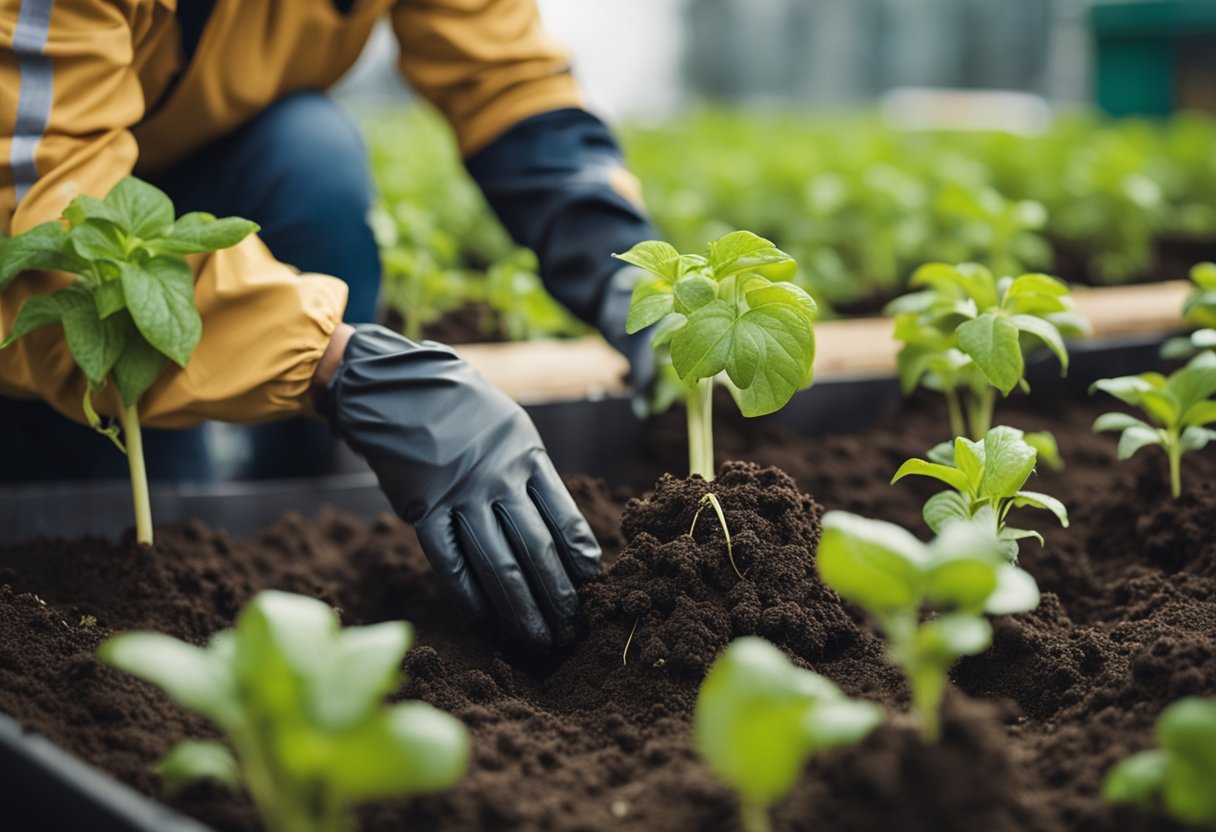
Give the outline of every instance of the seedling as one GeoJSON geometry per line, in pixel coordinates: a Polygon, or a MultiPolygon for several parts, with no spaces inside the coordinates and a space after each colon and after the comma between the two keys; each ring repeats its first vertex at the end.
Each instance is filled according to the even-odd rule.
{"type": "Polygon", "coordinates": [[[655,240],[641,243],[617,257],[650,273],[636,285],[625,328],[632,334],[656,324],[655,349],[669,349],[672,367],[687,390],[690,473],[713,479],[712,389],[715,378],[725,371],[733,397],[745,417],[760,416],[782,408],[797,390],[811,383],[814,354],[813,322],[818,307],[807,293],[789,281],[797,268],[792,258],[769,241],[747,231],[735,231],[709,244],[707,255],[681,254],[669,244],[655,240]]]}
{"type": "Polygon", "coordinates": [[[1033,538],[1043,545],[1043,537],[1036,531],[1006,526],[1008,513],[1012,508],[1025,506],[1050,511],[1066,529],[1069,523],[1066,507],[1053,496],[1023,488],[1035,468],[1038,451],[1024,439],[1023,431],[999,425],[988,431],[981,442],[974,442],[964,437],[955,438],[951,464],[920,459],[911,459],[902,464],[892,479],[892,484],[907,476],[926,476],[940,481],[955,489],[936,494],[925,502],[923,513],[926,524],[939,535],[950,522],[974,519],[988,525],[1002,542],[1007,558],[1016,563],[1019,540],[1033,538]]]}
{"type": "Polygon", "coordinates": [[[1033,609],[1039,602],[1039,590],[1032,576],[1007,561],[1003,541],[994,534],[989,523],[973,519],[948,523],[933,542],[925,544],[899,526],[834,510],[823,517],[823,534],[818,548],[817,567],[822,580],[846,599],[859,605],[878,622],[888,640],[888,659],[903,670],[924,740],[936,743],[940,734],[940,705],[950,668],[958,658],[983,652],[991,643],[991,627],[982,614],[1009,614],[1033,609]],[[921,621],[922,609],[928,607],[942,614],[921,621]]]}
{"type": "Polygon", "coordinates": [[[111,439],[128,457],[139,543],[152,544],[153,533],[138,411],[138,400],[159,376],[168,360],[185,368],[202,334],[202,323],[194,302],[194,275],[183,255],[230,247],[258,229],[257,224],[235,217],[219,219],[198,211],[176,218],[173,204],[163,192],[132,176],[121,180],[102,201],[83,194],[72,201],[64,212],[66,226],[58,221],[46,222],[6,241],[0,249],[0,292],[22,271],[38,269],[74,274],[73,283],[51,294],[31,297],[22,305],[0,350],[33,330],[61,323],[69,352],[88,381],[81,407],[90,425],[111,439]],[[120,396],[121,441],[114,426],[104,426],[92,402],[111,379],[120,396]]]}
{"type": "Polygon", "coordinates": [[[1173,703],[1163,711],[1156,725],[1158,748],[1141,752],[1123,760],[1109,771],[1104,781],[1103,796],[1109,803],[1134,805],[1146,811],[1162,812],[1182,823],[1216,829],[1216,791],[1211,787],[1216,780],[1216,700],[1189,697],[1173,703]]]}
{"type": "Polygon", "coordinates": [[[761,638],[747,637],[734,640],[714,663],[701,686],[696,706],[694,725],[696,748],[714,774],[734,789],[740,797],[743,826],[746,832],[768,832],[768,808],[791,789],[809,757],[823,750],[853,744],[868,735],[884,719],[882,709],[873,703],[848,699],[831,681],[810,671],[794,666],[779,649],[761,638]]]}
{"type": "Polygon", "coordinates": [[[1216,327],[1216,263],[1204,262],[1191,267],[1189,275],[1196,288],[1184,301],[1183,314],[1188,322],[1201,327],[1216,327]]]}
{"type": "Polygon", "coordinates": [[[1161,356],[1167,359],[1186,359],[1202,351],[1216,349],[1216,315],[1216,263],[1205,262],[1195,265],[1190,271],[1190,276],[1196,287],[1183,303],[1183,315],[1188,323],[1201,327],[1188,335],[1170,338],[1162,345],[1161,356]]]}
{"type": "Polygon", "coordinates": [[[1204,351],[1168,377],[1154,372],[1100,380],[1091,385],[1090,393],[1101,390],[1128,404],[1142,409],[1152,424],[1125,413],[1114,412],[1100,415],[1093,425],[1094,431],[1121,431],[1117,452],[1118,459],[1127,460],[1144,447],[1160,446],[1168,457],[1171,492],[1174,498],[1181,496],[1181,458],[1184,453],[1201,449],[1216,436],[1216,432],[1206,426],[1216,421],[1216,402],[1209,398],[1216,393],[1216,354],[1204,351]]]}
{"type": "Polygon", "coordinates": [[[981,265],[966,263],[955,266],[932,262],[918,268],[909,284],[923,289],[895,300],[884,310],[895,317],[895,339],[903,343],[897,361],[899,380],[905,394],[911,394],[918,386],[940,392],[946,397],[952,433],[956,436],[983,437],[991,425],[997,390],[1006,397],[1017,387],[1027,392],[1024,351],[1034,342],[1042,343],[1059,359],[1062,376],[1068,369],[1068,353],[1063,338],[1087,331],[1066,284],[1045,274],[1031,274],[997,279],[981,265]]]}
{"type": "Polygon", "coordinates": [[[451,716],[420,702],[383,703],[399,685],[401,662],[413,639],[412,627],[403,621],[342,629],[333,608],[312,598],[266,590],[255,596],[239,616],[235,629],[217,633],[204,649],[155,632],[129,632],[107,639],[98,650],[102,661],[161,687],[176,703],[211,720],[225,734],[228,744],[186,740],[170,752],[160,769],[170,789],[197,778],[243,779],[268,832],[342,832],[353,829],[351,811],[358,802],[443,790],[459,780],[468,764],[469,742],[465,728],[451,716]]]}

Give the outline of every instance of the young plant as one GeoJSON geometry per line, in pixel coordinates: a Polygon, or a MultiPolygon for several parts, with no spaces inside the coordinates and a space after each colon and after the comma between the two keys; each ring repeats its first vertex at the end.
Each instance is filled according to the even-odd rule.
{"type": "Polygon", "coordinates": [[[1216,700],[1190,697],[1172,703],[1162,713],[1155,727],[1159,748],[1144,751],[1123,760],[1109,771],[1103,784],[1103,796],[1109,803],[1134,805],[1144,810],[1162,812],[1182,823],[1216,829],[1216,735],[1216,700]]]}
{"type": "Polygon", "coordinates": [[[895,339],[903,343],[896,362],[901,386],[907,395],[919,386],[940,392],[946,397],[952,433],[957,436],[983,437],[991,425],[997,390],[1006,397],[1016,388],[1027,390],[1024,352],[1036,342],[1043,344],[1059,359],[1062,375],[1068,371],[1068,353],[1063,338],[1086,332],[1087,324],[1078,314],[1066,283],[1042,273],[996,279],[986,268],[969,262],[955,266],[934,262],[921,267],[913,274],[910,285],[924,289],[898,298],[886,307],[886,313],[895,316],[895,339]]]}
{"type": "Polygon", "coordinates": [[[707,255],[681,254],[665,241],[642,242],[617,257],[650,273],[635,286],[626,326],[631,335],[656,323],[655,349],[669,349],[672,367],[687,390],[690,472],[708,480],[714,477],[712,429],[712,388],[715,378],[724,372],[736,402],[744,416],[761,416],[782,408],[797,391],[811,383],[815,348],[813,331],[816,303],[806,292],[790,282],[797,268],[792,258],[768,241],[748,231],[735,231],[709,244],[707,255]]]}
{"type": "Polygon", "coordinates": [[[1216,421],[1216,402],[1210,398],[1216,391],[1216,354],[1204,351],[1168,377],[1154,372],[1099,380],[1091,386],[1090,393],[1101,390],[1130,405],[1141,408],[1152,424],[1125,413],[1112,412],[1099,416],[1093,426],[1093,431],[1121,431],[1117,452],[1118,459],[1126,460],[1145,447],[1160,446],[1167,454],[1172,497],[1177,498],[1181,493],[1181,458],[1184,453],[1201,449],[1216,436],[1216,432],[1206,426],[1216,421]]]}
{"type": "Polygon", "coordinates": [[[470,745],[464,725],[449,715],[420,702],[383,703],[384,698],[399,687],[401,661],[412,641],[412,628],[405,621],[342,629],[333,608],[315,599],[276,591],[264,591],[255,596],[241,613],[234,629],[217,633],[204,649],[155,632],[125,632],[104,641],[98,652],[103,661],[161,687],[176,703],[213,721],[229,743],[185,741],[172,750],[160,769],[169,787],[202,777],[244,782],[268,832],[344,832],[353,828],[351,810],[359,802],[443,790],[463,776],[470,745]]]}
{"type": "Polygon", "coordinates": [[[793,665],[779,649],[761,638],[747,637],[734,640],[713,664],[701,686],[695,710],[694,725],[696,749],[716,776],[733,788],[740,797],[743,826],[746,832],[768,832],[768,808],[791,789],[809,757],[820,751],[859,742],[883,721],[883,710],[873,703],[849,699],[828,679],[793,665]]]}
{"type": "Polygon", "coordinates": [[[258,229],[257,224],[235,217],[219,219],[198,211],[176,218],[173,204],[163,192],[131,176],[114,186],[103,201],[83,194],[72,201],[64,212],[65,223],[49,221],[5,241],[0,249],[0,293],[25,269],[53,270],[75,275],[73,282],[52,294],[31,297],[22,305],[0,349],[38,328],[62,324],[68,350],[88,381],[82,407],[90,426],[109,437],[128,457],[139,543],[154,542],[138,411],[138,400],[160,375],[168,360],[185,368],[202,334],[202,323],[194,302],[194,274],[183,256],[230,247],[258,229]],[[103,426],[92,401],[111,381],[119,394],[122,441],[115,426],[103,426]]]}
{"type": "Polygon", "coordinates": [[[1170,338],[1161,347],[1161,357],[1168,359],[1186,359],[1202,351],[1216,349],[1216,282],[1216,263],[1205,262],[1195,265],[1190,271],[1190,277],[1196,287],[1183,303],[1183,316],[1186,321],[1201,328],[1187,335],[1170,338]]]}
{"type": "Polygon", "coordinates": [[[823,534],[818,548],[817,567],[822,580],[846,599],[859,605],[876,620],[888,640],[888,659],[905,673],[924,740],[935,743],[940,735],[940,705],[950,668],[958,658],[983,652],[991,643],[991,627],[982,615],[1012,614],[1035,608],[1040,600],[1035,579],[1006,560],[1004,545],[987,522],[966,519],[947,524],[933,542],[925,544],[899,526],[835,510],[823,517],[823,534]],[[942,613],[922,621],[922,610],[927,607],[942,613]]]}
{"type": "Polygon", "coordinates": [[[1035,467],[1039,451],[1024,439],[1023,431],[999,425],[989,430],[982,441],[975,442],[961,436],[955,439],[949,464],[944,460],[910,459],[902,464],[892,479],[892,484],[907,476],[926,476],[940,481],[955,489],[937,494],[927,500],[923,509],[923,516],[928,526],[939,535],[950,522],[975,519],[987,525],[1001,541],[1007,558],[1016,563],[1019,540],[1033,538],[1043,545],[1043,537],[1036,531],[1006,526],[1007,516],[1012,508],[1025,506],[1050,511],[1066,529],[1069,522],[1066,508],[1058,499],[1043,493],[1023,489],[1035,467]]]}

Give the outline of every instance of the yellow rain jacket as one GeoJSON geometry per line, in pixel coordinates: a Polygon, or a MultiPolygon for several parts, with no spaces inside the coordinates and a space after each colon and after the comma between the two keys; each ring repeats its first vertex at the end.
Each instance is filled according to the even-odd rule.
{"type": "MultiPolygon", "coordinates": [[[[186,67],[174,0],[0,0],[0,220],[11,235],[57,217],[77,193],[101,197],[126,174],[162,170],[235,129],[286,93],[329,87],[356,61],[377,19],[388,14],[401,45],[400,67],[414,88],[448,118],[465,156],[479,150],[516,123],[543,112],[582,105],[563,51],[542,31],[534,0],[357,0],[346,14],[336,9],[333,0],[217,0],[192,61],[186,67]]],[[[249,238],[231,249],[194,257],[197,302],[204,324],[202,339],[186,370],[171,366],[141,400],[142,421],[152,427],[185,427],[207,418],[240,421],[265,420],[306,410],[312,374],[344,309],[347,287],[335,277],[299,273],[274,259],[259,239],[249,238]]],[[[41,399],[80,422],[86,381],[69,355],[59,327],[35,331],[0,353],[0,396],[41,399]]],[[[16,279],[0,298],[0,327],[7,332],[26,297],[55,290],[71,278],[61,274],[28,273],[16,279]]]]}

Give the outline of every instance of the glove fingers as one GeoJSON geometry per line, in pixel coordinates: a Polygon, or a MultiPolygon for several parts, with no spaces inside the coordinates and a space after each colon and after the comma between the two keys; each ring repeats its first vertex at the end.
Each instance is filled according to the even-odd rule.
{"type": "Polygon", "coordinates": [[[495,504],[494,509],[503,532],[513,548],[558,645],[570,644],[575,636],[579,604],[577,594],[558,552],[550,530],[532,503],[526,499],[511,503],[495,504]]]}
{"type": "Polygon", "coordinates": [[[542,454],[535,459],[534,473],[528,484],[529,495],[547,525],[573,585],[580,586],[598,573],[601,559],[601,549],[592,532],[548,457],[542,454]]]}
{"type": "Polygon", "coordinates": [[[551,632],[529,586],[528,580],[500,526],[495,512],[488,504],[454,512],[454,522],[457,537],[468,561],[499,621],[516,640],[537,651],[546,651],[552,644],[551,632]]]}
{"type": "Polygon", "coordinates": [[[425,554],[441,587],[463,616],[473,623],[480,623],[490,616],[491,608],[459,545],[452,516],[447,512],[439,512],[433,516],[417,523],[415,529],[425,554]]]}

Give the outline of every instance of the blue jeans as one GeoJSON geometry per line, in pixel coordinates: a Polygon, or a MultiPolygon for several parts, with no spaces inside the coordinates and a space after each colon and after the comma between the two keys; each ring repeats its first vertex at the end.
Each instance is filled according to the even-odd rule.
{"type": "MultiPolygon", "coordinates": [[[[351,287],[345,318],[349,322],[374,321],[381,273],[378,249],[366,219],[373,197],[365,150],[357,126],[330,98],[319,92],[299,92],[277,102],[231,134],[196,153],[168,171],[141,175],[171,196],[179,213],[195,210],[246,217],[261,225],[260,237],[279,260],[304,271],[336,275],[351,287]]],[[[43,402],[0,399],[0,481],[126,478],[126,460],[110,443],[90,429],[63,418],[43,402]]],[[[243,475],[250,477],[317,475],[328,470],[334,445],[326,425],[314,420],[299,419],[242,429],[252,447],[243,475]]],[[[202,428],[176,431],[144,429],[145,452],[150,479],[206,481],[215,475],[206,431],[202,428]]]]}

